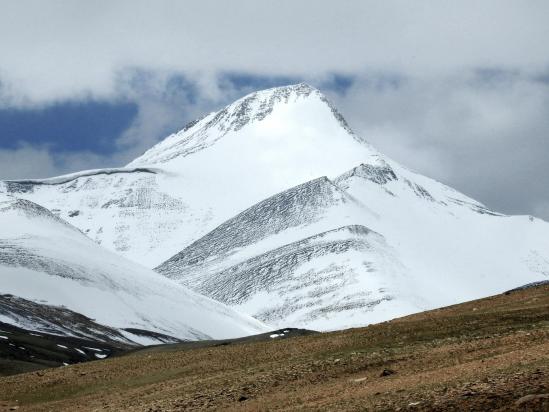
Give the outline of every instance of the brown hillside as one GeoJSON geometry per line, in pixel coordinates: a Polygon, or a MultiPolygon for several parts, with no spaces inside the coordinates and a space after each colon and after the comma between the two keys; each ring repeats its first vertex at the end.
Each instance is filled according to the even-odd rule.
{"type": "Polygon", "coordinates": [[[545,285],[419,314],[364,328],[278,340],[255,341],[197,348],[182,346],[150,348],[122,357],[0,378],[0,409],[37,410],[114,410],[169,411],[198,409],[243,410],[434,410],[442,411],[487,410],[549,411],[549,286],[545,285]]]}

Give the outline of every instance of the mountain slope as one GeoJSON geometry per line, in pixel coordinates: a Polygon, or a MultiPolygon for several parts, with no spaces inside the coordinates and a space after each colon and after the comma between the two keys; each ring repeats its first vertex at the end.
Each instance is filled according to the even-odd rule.
{"type": "Polygon", "coordinates": [[[350,327],[365,324],[365,314],[369,322],[381,321],[400,313],[412,313],[420,308],[402,298],[409,280],[399,275],[401,266],[395,253],[386,243],[382,236],[362,226],[345,226],[285,245],[250,258],[214,273],[192,272],[180,278],[180,282],[208,296],[232,306],[261,320],[280,327],[284,325],[303,326],[317,330],[327,330],[350,327]]]}
{"type": "Polygon", "coordinates": [[[497,293],[549,275],[549,224],[534,218],[504,216],[490,211],[478,203],[465,200],[456,192],[436,182],[419,176],[412,181],[413,174],[388,160],[377,165],[361,164],[331,181],[326,178],[317,179],[273,196],[253,206],[224,223],[155,269],[161,273],[193,289],[274,325],[329,330],[362,325],[497,293]]]}
{"type": "Polygon", "coordinates": [[[0,271],[2,279],[0,293],[12,295],[18,299],[2,306],[0,321],[27,329],[68,335],[79,336],[77,324],[66,324],[66,330],[52,328],[60,311],[48,310],[51,315],[49,323],[32,312],[37,309],[20,303],[29,301],[62,307],[88,317],[101,324],[115,329],[129,342],[147,343],[159,340],[141,333],[136,330],[144,330],[183,339],[202,339],[212,337],[235,337],[266,330],[263,325],[220,304],[190,291],[151,271],[102,248],[86,237],[78,230],[40,206],[27,200],[2,197],[0,203],[0,271]],[[128,332],[131,327],[136,333],[128,332]]]}
{"type": "Polygon", "coordinates": [[[310,231],[311,235],[319,232],[323,225],[330,230],[334,224],[342,226],[352,221],[352,215],[359,216],[370,212],[325,177],[321,177],[270,197],[249,208],[230,219],[165,262],[157,271],[171,277],[182,278],[181,271],[194,272],[203,270],[205,266],[219,268],[220,264],[227,266],[233,260],[241,260],[243,256],[231,256],[237,251],[243,250],[248,247],[253,247],[254,253],[265,251],[277,246],[281,246],[293,240],[299,240],[306,234],[309,227],[315,227],[310,231]]]}
{"type": "Polygon", "coordinates": [[[139,258],[156,251],[162,256],[164,243],[181,228],[199,225],[201,219],[208,220],[207,216],[198,219],[188,213],[189,207],[184,201],[170,193],[169,187],[177,187],[177,179],[159,169],[147,168],[122,168],[120,169],[92,170],[54,178],[37,180],[11,181],[0,183],[0,190],[21,198],[25,198],[49,208],[53,213],[75,225],[89,237],[105,247],[142,263],[148,262],[139,258]]]}
{"type": "Polygon", "coordinates": [[[403,272],[396,253],[387,245],[383,236],[353,222],[379,219],[374,214],[327,179],[323,177],[295,187],[271,197],[247,209],[184,249],[156,269],[160,273],[198,292],[234,307],[272,325],[328,329],[348,327],[365,323],[360,313],[369,313],[369,321],[382,320],[396,313],[410,313],[420,309],[411,302],[393,299],[403,295],[407,279],[397,275],[403,272]]]}
{"type": "Polygon", "coordinates": [[[70,336],[97,342],[105,342],[132,345],[133,343],[128,336],[124,336],[119,330],[99,324],[91,319],[87,317],[60,306],[53,306],[42,303],[20,298],[9,294],[0,295],[0,321],[7,322],[2,325],[17,325],[21,326],[28,325],[34,330],[53,335],[64,336],[70,336]]]}
{"type": "Polygon", "coordinates": [[[388,159],[383,174],[393,171],[394,179],[379,179],[375,168],[364,164],[334,179],[334,183],[356,199],[365,203],[380,214],[380,221],[372,223],[372,228],[385,236],[388,242],[398,250],[398,256],[408,269],[409,276],[414,280],[415,287],[412,293],[424,296],[430,304],[426,309],[478,298],[503,291],[529,282],[549,277],[549,223],[529,216],[507,216],[489,210],[479,203],[465,199],[453,190],[421,176],[412,176],[403,173],[404,169],[388,159]]]}

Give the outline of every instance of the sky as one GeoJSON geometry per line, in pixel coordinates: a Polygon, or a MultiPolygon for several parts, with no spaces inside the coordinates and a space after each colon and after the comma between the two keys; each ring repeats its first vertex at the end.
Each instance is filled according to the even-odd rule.
{"type": "Polygon", "coordinates": [[[530,214],[549,220],[549,6],[549,2],[532,0],[422,1],[257,1],[239,0],[227,1],[56,1],[0,0],[0,179],[17,179],[52,176],[80,170],[124,165],[164,137],[182,128],[187,122],[257,89],[304,81],[320,89],[337,106],[353,129],[384,153],[408,167],[443,182],[503,213],[530,214]]]}

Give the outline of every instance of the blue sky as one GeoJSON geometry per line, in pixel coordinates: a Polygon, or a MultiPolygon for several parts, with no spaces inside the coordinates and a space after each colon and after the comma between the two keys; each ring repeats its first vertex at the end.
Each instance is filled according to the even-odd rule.
{"type": "Polygon", "coordinates": [[[83,102],[64,102],[37,108],[24,109],[20,108],[10,108],[0,109],[0,149],[15,149],[23,144],[45,146],[54,151],[91,151],[98,154],[109,154],[115,152],[117,148],[115,143],[117,139],[130,125],[137,115],[137,105],[129,102],[81,101],[83,102]]]}
{"type": "Polygon", "coordinates": [[[549,54],[546,49],[549,38],[549,3],[536,0],[436,1],[349,1],[341,4],[323,0],[297,2],[286,0],[261,3],[251,0],[219,1],[125,0],[90,2],[22,0],[3,4],[0,16],[0,179],[44,177],[85,169],[124,165],[170,133],[181,129],[187,122],[257,89],[305,81],[320,89],[336,104],[354,130],[383,152],[406,166],[446,183],[502,212],[539,215],[549,220],[549,54]]]}

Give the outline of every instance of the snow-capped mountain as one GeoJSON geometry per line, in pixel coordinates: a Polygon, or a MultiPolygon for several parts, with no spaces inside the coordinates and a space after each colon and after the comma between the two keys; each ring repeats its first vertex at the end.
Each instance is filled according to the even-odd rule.
{"type": "MultiPolygon", "coordinates": [[[[70,311],[89,318],[106,328],[113,329],[128,342],[146,343],[157,342],[155,334],[166,335],[181,339],[193,339],[236,337],[266,331],[264,325],[219,303],[190,291],[150,270],[102,248],[79,231],[43,207],[29,201],[0,195],[0,294],[12,296],[0,307],[0,321],[27,329],[80,337],[84,334],[78,324],[78,319],[73,322],[60,321],[70,311]]],[[[99,327],[91,325],[96,333],[89,333],[89,338],[97,338],[101,331],[99,327]]],[[[115,338],[117,334],[104,332],[104,336],[115,338]]]]}
{"type": "Polygon", "coordinates": [[[361,164],[331,181],[325,177],[308,182],[266,199],[237,215],[175,255],[157,268],[159,272],[193,289],[276,326],[287,325],[323,330],[351,327],[493,294],[522,283],[549,276],[549,224],[531,217],[510,217],[495,213],[436,182],[419,176],[412,181],[410,173],[396,165],[386,163],[378,166],[361,164]]]}
{"type": "Polygon", "coordinates": [[[87,171],[50,179],[5,182],[3,190],[45,206],[80,229],[103,246],[151,268],[161,263],[242,210],[278,192],[322,176],[335,176],[362,162],[377,163],[378,154],[368,144],[352,133],[342,117],[318,90],[304,84],[256,92],[239,100],[219,111],[208,115],[161,142],[123,168],[87,171]]]}
{"type": "Polygon", "coordinates": [[[182,284],[276,325],[328,329],[359,325],[492,294],[549,276],[549,223],[530,217],[501,215],[449,187],[406,169],[377,151],[352,131],[344,119],[319,91],[307,85],[301,84],[258,91],[198,120],[161,142],[123,168],[88,171],[50,179],[4,182],[2,191],[40,203],[76,226],[101,245],[156,270],[182,284]]]}

